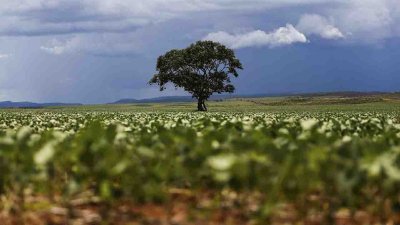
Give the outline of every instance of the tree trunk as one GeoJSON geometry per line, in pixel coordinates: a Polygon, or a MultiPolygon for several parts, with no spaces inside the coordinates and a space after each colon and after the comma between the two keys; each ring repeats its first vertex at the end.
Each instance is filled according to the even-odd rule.
{"type": "Polygon", "coordinates": [[[207,111],[207,107],[206,107],[204,99],[200,98],[198,100],[198,111],[207,111]]]}
{"type": "Polygon", "coordinates": [[[204,111],[208,111],[207,107],[206,106],[205,101],[203,101],[203,107],[204,111]]]}

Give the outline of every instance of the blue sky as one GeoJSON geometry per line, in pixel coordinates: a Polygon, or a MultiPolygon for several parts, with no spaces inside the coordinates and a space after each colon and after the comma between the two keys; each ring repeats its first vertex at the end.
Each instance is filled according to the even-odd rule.
{"type": "Polygon", "coordinates": [[[198,40],[211,40],[218,41],[234,49],[245,68],[234,82],[238,94],[335,91],[400,91],[400,4],[398,0],[145,0],[0,0],[0,100],[51,102],[105,103],[124,98],[144,98],[169,95],[184,95],[182,91],[171,88],[161,93],[157,87],[148,86],[147,82],[155,72],[155,64],[158,56],[173,48],[182,48],[198,40]]]}

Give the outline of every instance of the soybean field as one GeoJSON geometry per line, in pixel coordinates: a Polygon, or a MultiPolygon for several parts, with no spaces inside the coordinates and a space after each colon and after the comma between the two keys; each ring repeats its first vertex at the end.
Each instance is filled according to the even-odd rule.
{"type": "Polygon", "coordinates": [[[300,110],[256,110],[252,112],[231,111],[200,113],[187,111],[183,112],[72,109],[24,110],[4,110],[0,112],[0,220],[2,224],[177,224],[386,224],[397,223],[400,210],[400,112],[393,107],[389,109],[369,110],[369,106],[363,110],[300,110]]]}

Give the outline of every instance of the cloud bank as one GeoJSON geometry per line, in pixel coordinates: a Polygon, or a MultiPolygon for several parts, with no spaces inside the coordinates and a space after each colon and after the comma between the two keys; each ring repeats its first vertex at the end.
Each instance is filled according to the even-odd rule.
{"type": "MultiPolygon", "coordinates": [[[[43,44],[37,47],[50,54],[81,53],[113,55],[124,54],[136,54],[137,46],[146,43],[146,35],[136,35],[138,31],[161,24],[190,20],[196,15],[201,15],[194,23],[198,25],[206,24],[210,15],[224,15],[227,21],[216,21],[229,27],[229,17],[242,16],[251,21],[251,16],[279,9],[290,9],[292,20],[278,21],[279,24],[289,23],[298,25],[291,27],[283,27],[271,32],[263,31],[263,26],[259,24],[252,24],[247,27],[234,27],[230,30],[213,27],[204,27],[204,32],[196,36],[191,34],[196,28],[185,30],[186,34],[199,39],[205,36],[209,39],[218,40],[236,48],[259,46],[275,47],[305,42],[315,36],[332,40],[341,40],[359,43],[379,42],[395,37],[400,37],[400,4],[397,0],[227,0],[79,0],[0,0],[0,36],[12,37],[21,36],[35,36],[48,38],[47,44],[43,44]],[[230,32],[236,28],[248,30],[252,27],[257,27],[261,29],[245,33],[230,32]]],[[[160,39],[164,37],[160,30],[160,39]]]]}
{"type": "Polygon", "coordinates": [[[182,17],[194,12],[229,11],[251,12],[255,10],[284,7],[284,6],[299,5],[322,2],[328,2],[325,0],[307,0],[299,2],[298,0],[214,0],[141,0],[11,0],[0,0],[0,35],[17,36],[37,36],[61,34],[91,33],[102,32],[111,33],[113,32],[118,33],[129,32],[140,27],[173,19],[182,17]]]}
{"type": "Polygon", "coordinates": [[[295,43],[306,43],[307,39],[304,34],[301,33],[295,28],[291,24],[287,24],[285,27],[281,27],[274,31],[269,33],[259,30],[254,31],[246,33],[238,34],[230,34],[222,31],[208,34],[203,40],[209,40],[219,42],[226,45],[231,48],[236,49],[248,47],[263,47],[261,46],[275,47],[294,44],[295,43]]]}
{"type": "Polygon", "coordinates": [[[302,20],[312,20],[319,25],[332,25],[324,18],[334,18],[337,30],[332,27],[317,31],[323,35],[331,37],[340,37],[338,30],[361,35],[354,37],[362,37],[365,32],[372,32],[380,30],[373,35],[376,38],[385,38],[400,35],[397,28],[400,21],[400,5],[398,0],[276,0],[151,0],[26,0],[0,0],[0,35],[15,36],[35,36],[92,33],[119,33],[130,32],[138,28],[178,18],[184,18],[194,13],[205,13],[214,12],[236,14],[251,14],[265,10],[290,7],[309,6],[317,10],[323,17],[318,18],[310,15],[302,20]]]}

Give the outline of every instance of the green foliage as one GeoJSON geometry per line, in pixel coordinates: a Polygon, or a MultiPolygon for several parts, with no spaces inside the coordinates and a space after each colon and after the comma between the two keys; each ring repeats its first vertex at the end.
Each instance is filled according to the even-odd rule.
{"type": "Polygon", "coordinates": [[[234,51],[218,43],[210,41],[200,41],[184,49],[178,50],[174,49],[159,57],[157,63],[157,72],[149,83],[159,85],[161,91],[165,89],[165,84],[172,83],[177,88],[182,88],[199,101],[198,108],[199,111],[207,111],[204,102],[214,93],[233,93],[235,88],[231,83],[230,76],[238,77],[237,69],[243,69],[240,61],[236,58],[234,51]]]}
{"type": "Polygon", "coordinates": [[[307,200],[315,192],[333,211],[343,207],[354,209],[364,209],[377,216],[384,210],[384,206],[375,203],[389,201],[394,205],[399,195],[400,177],[400,124],[398,113],[239,113],[211,113],[207,114],[183,113],[28,113],[0,113],[1,122],[0,141],[0,195],[9,195],[18,191],[22,198],[27,189],[37,194],[55,195],[61,192],[67,201],[88,190],[104,202],[110,203],[127,198],[137,202],[158,202],[166,200],[169,188],[189,188],[196,190],[208,190],[218,192],[228,189],[240,192],[261,193],[260,200],[264,206],[260,208],[260,215],[268,215],[281,203],[292,203],[301,208],[312,209],[307,200]]]}

